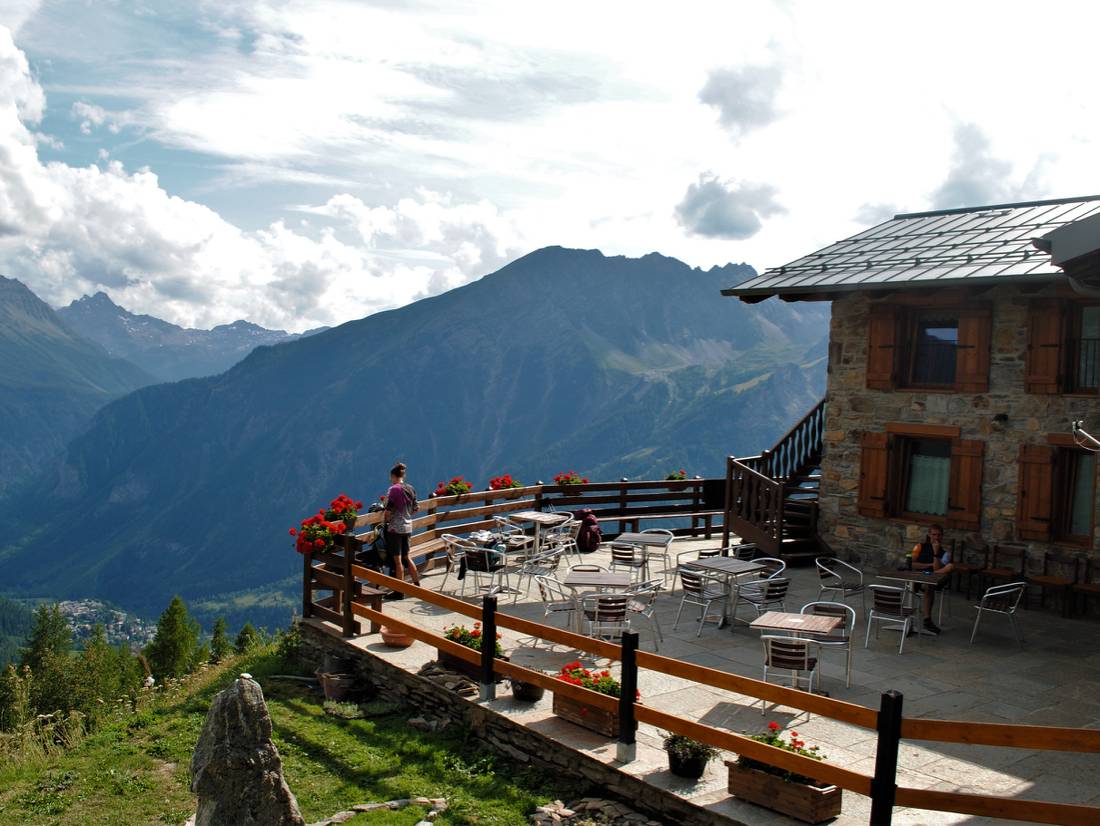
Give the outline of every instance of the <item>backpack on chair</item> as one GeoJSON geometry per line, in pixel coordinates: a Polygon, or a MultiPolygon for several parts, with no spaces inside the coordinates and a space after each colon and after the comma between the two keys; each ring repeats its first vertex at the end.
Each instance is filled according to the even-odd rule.
{"type": "Polygon", "coordinates": [[[574,516],[582,522],[576,538],[577,548],[583,553],[590,553],[596,551],[602,541],[602,534],[596,515],[589,509],[581,509],[574,516]]]}

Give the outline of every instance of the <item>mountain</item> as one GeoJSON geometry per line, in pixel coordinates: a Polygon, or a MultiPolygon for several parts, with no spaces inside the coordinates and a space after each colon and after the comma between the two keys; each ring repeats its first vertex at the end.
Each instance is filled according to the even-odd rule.
{"type": "Polygon", "coordinates": [[[56,312],[76,332],[103,347],[109,354],[130,360],[163,382],[218,374],[230,368],[258,346],[294,339],[328,329],[318,328],[303,334],[291,334],[281,330],[270,330],[242,320],[208,330],[185,328],[149,315],[134,314],[117,305],[103,291],[91,296],[85,296],[56,312]]]}
{"type": "Polygon", "coordinates": [[[93,414],[107,402],[155,380],[130,362],[109,356],[101,347],[80,337],[58,319],[54,311],[19,281],[0,276],[0,497],[12,490],[15,486],[41,470],[90,421],[93,414]]]}
{"type": "Polygon", "coordinates": [[[0,540],[6,587],[27,595],[94,596],[149,615],[162,609],[174,592],[191,601],[290,582],[299,565],[285,530],[340,491],[371,501],[386,489],[388,469],[396,458],[409,462],[411,480],[425,497],[435,481],[461,472],[479,484],[504,471],[529,482],[572,468],[597,478],[662,477],[673,467],[708,476],[724,473],[724,457],[768,447],[823,394],[827,306],[770,302],[752,306],[721,297],[718,290],[755,274],[744,264],[702,271],[656,253],[635,259],[547,247],[469,285],[303,339],[259,348],[223,375],[144,388],[100,410],[90,430],[71,442],[61,472],[42,477],[19,522],[34,529],[0,540]]]}

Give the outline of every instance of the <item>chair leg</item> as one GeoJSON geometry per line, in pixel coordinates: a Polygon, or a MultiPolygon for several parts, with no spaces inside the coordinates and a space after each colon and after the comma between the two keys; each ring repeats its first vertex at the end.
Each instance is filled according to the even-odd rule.
{"type": "Polygon", "coordinates": [[[847,649],[846,683],[846,688],[850,689],[851,685],[852,655],[851,641],[849,639],[849,643],[847,649]]]}
{"type": "Polygon", "coordinates": [[[903,653],[905,641],[908,635],[912,619],[910,616],[905,618],[901,631],[901,639],[899,645],[899,656],[903,653]]]}
{"type": "Polygon", "coordinates": [[[1014,614],[1009,614],[1009,616],[1012,628],[1017,640],[1018,644],[1021,649],[1023,648],[1023,640],[1016,623],[1014,614]]]}
{"type": "Polygon", "coordinates": [[[868,647],[871,630],[873,622],[873,614],[871,620],[868,620],[866,629],[865,638],[865,649],[868,647]]]}
{"type": "Polygon", "coordinates": [[[982,614],[981,610],[979,607],[974,623],[970,640],[970,644],[973,644],[979,625],[982,614]]]}
{"type": "Polygon", "coordinates": [[[682,613],[684,606],[685,602],[685,598],[682,598],[677,614],[676,618],[674,622],[673,630],[675,631],[677,629],[678,623],[682,613]]]}

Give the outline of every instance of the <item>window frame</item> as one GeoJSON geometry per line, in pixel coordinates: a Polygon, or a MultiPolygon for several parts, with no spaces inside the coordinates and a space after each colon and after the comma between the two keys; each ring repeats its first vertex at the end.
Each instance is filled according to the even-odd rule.
{"type": "Polygon", "coordinates": [[[1078,386],[1077,379],[1080,368],[1083,317],[1085,308],[1095,308],[1100,306],[1100,302],[1084,301],[1086,302],[1066,302],[1064,328],[1065,334],[1063,363],[1064,377],[1063,386],[1065,395],[1073,395],[1094,397],[1100,395],[1100,381],[1096,388],[1082,388],[1078,386]]]}
{"type": "Polygon", "coordinates": [[[1054,449],[1052,468],[1052,511],[1050,521],[1052,542],[1080,547],[1089,547],[1093,546],[1096,523],[1096,496],[1098,461],[1094,458],[1092,477],[1089,486],[1090,497],[1089,526],[1086,534],[1073,534],[1068,531],[1073,519],[1071,483],[1069,477],[1072,472],[1068,465],[1071,457],[1075,466],[1078,459],[1090,453],[1077,446],[1072,437],[1065,434],[1048,434],[1048,442],[1054,449]]]}
{"type": "Polygon", "coordinates": [[[960,323],[959,312],[953,308],[933,307],[914,307],[907,311],[901,326],[903,333],[900,344],[903,369],[899,374],[898,388],[906,390],[939,391],[953,391],[958,384],[959,360],[959,337],[960,323]],[[945,320],[949,317],[954,321],[956,336],[954,351],[953,377],[951,383],[936,383],[915,381],[914,376],[917,370],[920,347],[919,334],[923,320],[930,319],[937,313],[945,320]]]}

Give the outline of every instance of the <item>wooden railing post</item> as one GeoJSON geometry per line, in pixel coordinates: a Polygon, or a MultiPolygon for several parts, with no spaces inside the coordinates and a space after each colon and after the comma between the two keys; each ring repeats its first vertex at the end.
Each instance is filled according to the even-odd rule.
{"type": "Polygon", "coordinates": [[[734,497],[733,483],[734,457],[728,455],[726,470],[725,505],[724,512],[722,538],[722,548],[730,546],[731,527],[734,497]]]}
{"type": "Polygon", "coordinates": [[[872,807],[870,817],[870,826],[890,826],[897,788],[896,775],[901,728],[903,695],[896,691],[889,691],[882,694],[877,728],[878,736],[876,753],[875,772],[871,784],[872,807]]]}
{"type": "Polygon", "coordinates": [[[304,618],[312,617],[313,589],[312,560],[312,551],[307,551],[302,554],[304,567],[303,570],[303,593],[302,616],[304,618]]]}
{"type": "Polygon", "coordinates": [[[621,763],[631,763],[636,757],[636,729],[635,708],[638,680],[636,655],[639,637],[637,632],[623,632],[621,644],[621,666],[619,712],[619,736],[616,749],[616,760],[621,763]]]}
{"type": "Polygon", "coordinates": [[[479,696],[482,701],[495,700],[494,660],[497,634],[496,621],[497,597],[493,595],[487,595],[483,597],[482,610],[482,633],[481,672],[479,696]]]}
{"type": "Polygon", "coordinates": [[[360,626],[353,613],[352,606],[356,584],[352,568],[355,557],[355,550],[358,542],[353,536],[343,535],[344,555],[343,588],[341,594],[341,610],[343,632],[344,636],[349,637],[358,635],[360,631],[360,626]]]}

